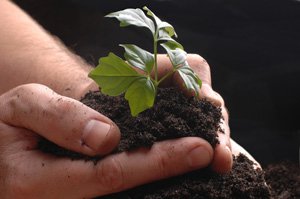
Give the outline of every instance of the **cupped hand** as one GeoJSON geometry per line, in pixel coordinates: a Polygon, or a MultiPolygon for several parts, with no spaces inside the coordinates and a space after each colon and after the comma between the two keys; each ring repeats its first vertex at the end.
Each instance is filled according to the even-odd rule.
{"type": "MultiPolygon", "coordinates": [[[[227,110],[225,106],[223,98],[216,92],[212,89],[210,68],[207,62],[200,56],[196,54],[188,54],[187,59],[188,63],[194,71],[199,76],[202,81],[202,86],[200,91],[199,89],[199,97],[207,99],[214,104],[221,107],[223,118],[221,122],[221,127],[225,132],[218,132],[219,139],[220,143],[216,147],[213,154],[210,155],[214,156],[212,158],[211,166],[214,171],[221,173],[225,173],[231,170],[232,166],[232,156],[230,135],[230,131],[228,123],[229,119],[227,110]]],[[[188,95],[193,95],[189,92],[183,87],[183,82],[180,77],[176,72],[173,76],[167,79],[162,83],[166,86],[173,85],[177,86],[188,95]]],[[[159,76],[161,77],[169,71],[171,67],[172,67],[168,57],[165,55],[159,55],[159,76]]],[[[235,147],[235,149],[239,149],[239,147],[235,147]]],[[[234,152],[237,153],[237,150],[234,152]]]]}
{"type": "Polygon", "coordinates": [[[213,157],[213,149],[205,140],[194,138],[183,138],[175,140],[164,141],[156,144],[150,149],[139,149],[135,151],[106,156],[96,164],[90,161],[74,160],[43,153],[38,148],[37,144],[40,138],[43,137],[65,148],[88,155],[106,155],[119,143],[120,135],[118,127],[109,119],[76,100],[59,95],[47,87],[39,84],[26,84],[13,89],[0,96],[0,191],[2,199],[15,198],[90,198],[124,190],[142,184],[176,175],[192,170],[208,166],[213,157]]]}

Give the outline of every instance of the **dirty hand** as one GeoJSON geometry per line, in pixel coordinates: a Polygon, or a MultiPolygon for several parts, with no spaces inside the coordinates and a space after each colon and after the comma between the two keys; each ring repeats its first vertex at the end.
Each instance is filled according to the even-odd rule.
{"type": "Polygon", "coordinates": [[[185,138],[157,143],[150,149],[140,149],[133,152],[116,154],[107,156],[96,164],[90,161],[74,160],[43,153],[38,148],[37,144],[40,138],[43,137],[65,148],[88,155],[103,155],[108,153],[119,143],[120,135],[118,127],[109,119],[76,100],[59,95],[47,87],[39,84],[25,84],[12,89],[0,96],[0,191],[2,199],[35,198],[90,198],[116,192],[156,180],[180,174],[190,170],[205,167],[211,162],[213,151],[209,144],[205,141],[197,138],[185,138]],[[205,154],[200,156],[197,154],[205,154]]]}
{"type": "MultiPolygon", "coordinates": [[[[215,147],[214,153],[210,153],[212,161],[211,166],[213,170],[220,173],[224,173],[230,171],[232,167],[232,154],[236,155],[240,152],[247,154],[250,158],[254,160],[245,150],[232,140],[230,138],[230,131],[228,123],[229,118],[227,110],[225,106],[223,98],[216,92],[212,89],[210,68],[207,62],[200,56],[196,54],[188,54],[187,59],[189,64],[198,75],[202,81],[202,87],[199,91],[199,97],[207,99],[214,104],[221,107],[223,118],[221,122],[221,127],[225,132],[218,132],[219,139],[220,143],[215,147]]],[[[171,67],[172,67],[168,57],[165,55],[160,55],[158,61],[159,59],[159,73],[161,77],[169,71],[171,67]]],[[[188,95],[191,93],[187,93],[182,86],[182,81],[179,76],[176,72],[172,77],[163,82],[165,86],[173,85],[177,86],[181,89],[188,95]]],[[[204,140],[199,138],[199,140],[204,140]]]]}

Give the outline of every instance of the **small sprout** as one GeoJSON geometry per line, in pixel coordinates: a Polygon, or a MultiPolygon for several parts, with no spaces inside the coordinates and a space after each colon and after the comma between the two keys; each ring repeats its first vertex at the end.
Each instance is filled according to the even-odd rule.
{"type": "Polygon", "coordinates": [[[191,68],[186,60],[187,54],[184,50],[182,45],[173,39],[178,36],[177,35],[172,25],[164,21],[161,21],[151,10],[144,6],[143,10],[139,9],[127,9],[106,15],[106,17],[110,17],[117,18],[120,22],[121,27],[131,26],[130,25],[147,28],[153,34],[153,54],[133,44],[121,44],[125,51],[123,59],[112,53],[105,57],[100,58],[98,66],[89,73],[89,75],[100,87],[102,93],[112,96],[117,96],[125,92],[125,99],[128,100],[132,116],[136,116],[143,111],[153,106],[154,104],[158,86],[165,79],[177,71],[183,81],[185,87],[189,90],[198,95],[198,90],[201,86],[201,81],[191,68]],[[157,54],[158,44],[162,46],[165,49],[172,64],[173,68],[170,72],[160,79],[158,79],[158,71],[157,54]],[[138,73],[133,67],[143,70],[143,74],[138,73]],[[154,73],[154,77],[150,76],[154,73]]]}

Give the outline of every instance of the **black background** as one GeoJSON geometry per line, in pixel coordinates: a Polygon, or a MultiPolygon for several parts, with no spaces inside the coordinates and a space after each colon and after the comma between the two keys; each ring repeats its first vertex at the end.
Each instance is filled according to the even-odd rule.
{"type": "Polygon", "coordinates": [[[18,0],[17,3],[26,10],[41,24],[53,34],[57,36],[76,53],[80,55],[90,63],[96,65],[99,57],[104,56],[111,51],[122,54],[122,49],[118,47],[118,43],[135,43],[146,49],[150,50],[152,46],[151,35],[144,30],[136,28],[119,28],[117,20],[103,18],[104,14],[130,7],[134,8],[146,5],[162,19],[172,24],[179,36],[178,41],[183,44],[187,52],[200,54],[207,60],[211,67],[214,89],[222,95],[230,112],[230,122],[232,137],[249,151],[259,161],[263,164],[288,159],[299,162],[300,127],[299,128],[300,112],[299,104],[300,100],[300,1],[290,0],[190,0],[183,1],[175,0],[138,1],[121,0],[67,0],[63,1],[57,0],[18,0]]]}

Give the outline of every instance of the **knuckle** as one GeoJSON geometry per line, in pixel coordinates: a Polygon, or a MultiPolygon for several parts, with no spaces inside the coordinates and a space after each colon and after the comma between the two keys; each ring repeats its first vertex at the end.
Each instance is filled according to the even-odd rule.
{"type": "Polygon", "coordinates": [[[4,99],[0,106],[3,107],[3,111],[0,115],[4,121],[12,121],[16,122],[27,116],[30,114],[32,115],[35,110],[37,109],[38,103],[36,103],[37,100],[41,98],[40,91],[41,88],[48,88],[44,86],[37,84],[25,84],[16,87],[4,94],[4,99]]]}
{"type": "Polygon", "coordinates": [[[197,54],[189,54],[188,59],[191,63],[194,66],[198,68],[202,68],[204,67],[208,69],[210,68],[206,60],[201,56],[197,54]]]}
{"type": "Polygon", "coordinates": [[[19,95],[19,97],[25,98],[29,95],[33,95],[37,93],[39,93],[40,90],[44,88],[45,90],[45,88],[49,89],[49,88],[43,85],[39,84],[32,83],[30,84],[25,84],[18,86],[10,91],[16,95],[20,94],[19,95]]]}
{"type": "Polygon", "coordinates": [[[202,97],[207,98],[209,101],[217,106],[223,107],[225,103],[224,100],[221,95],[213,90],[209,84],[205,83],[203,83],[202,86],[201,90],[203,95],[202,97]]]}
{"type": "Polygon", "coordinates": [[[100,162],[99,166],[97,169],[97,179],[100,184],[101,187],[108,193],[109,193],[121,190],[124,184],[124,172],[121,164],[116,158],[112,157],[109,157],[100,162]]]}
{"type": "Polygon", "coordinates": [[[191,54],[188,58],[188,62],[191,67],[198,76],[199,76],[203,83],[205,82],[211,85],[211,80],[210,67],[204,58],[199,55],[195,54],[191,54]]]}
{"type": "Polygon", "coordinates": [[[4,121],[17,121],[18,115],[16,112],[18,104],[18,100],[19,100],[17,96],[10,96],[6,98],[4,103],[1,106],[2,112],[1,110],[0,116],[1,114],[1,119],[4,121]]]}
{"type": "Polygon", "coordinates": [[[204,60],[204,58],[198,54],[189,54],[189,57],[194,59],[198,61],[200,61],[204,60]]]}
{"type": "Polygon", "coordinates": [[[6,93],[5,92],[4,100],[1,100],[1,109],[4,111],[1,111],[1,116],[2,120],[7,121],[18,121],[20,113],[19,115],[18,112],[23,113],[28,112],[26,104],[25,106],[26,101],[22,98],[24,98],[24,92],[25,94],[28,90],[29,89],[27,85],[22,85],[12,89],[6,93]]]}

